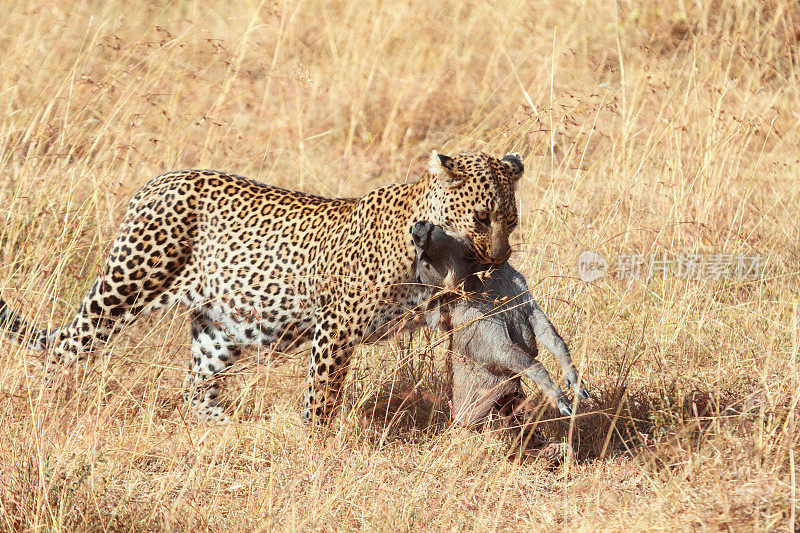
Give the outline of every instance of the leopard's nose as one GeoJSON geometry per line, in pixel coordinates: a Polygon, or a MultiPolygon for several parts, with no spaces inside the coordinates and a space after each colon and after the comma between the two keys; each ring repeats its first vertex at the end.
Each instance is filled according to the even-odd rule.
{"type": "Polygon", "coordinates": [[[488,258],[491,263],[497,264],[502,263],[508,260],[511,254],[511,249],[512,248],[508,247],[499,254],[496,250],[489,254],[488,258]]]}

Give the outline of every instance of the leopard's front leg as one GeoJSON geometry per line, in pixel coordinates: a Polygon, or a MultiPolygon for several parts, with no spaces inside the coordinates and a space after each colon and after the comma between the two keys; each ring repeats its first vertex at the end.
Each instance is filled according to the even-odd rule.
{"type": "Polygon", "coordinates": [[[348,372],[351,358],[356,337],[352,322],[346,314],[337,309],[322,309],[318,312],[313,340],[307,382],[307,387],[302,418],[305,423],[325,422],[341,402],[342,387],[348,372]]]}

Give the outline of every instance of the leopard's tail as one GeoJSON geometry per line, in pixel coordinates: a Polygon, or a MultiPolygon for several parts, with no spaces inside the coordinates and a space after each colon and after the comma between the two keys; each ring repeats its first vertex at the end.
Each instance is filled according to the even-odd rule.
{"type": "Polygon", "coordinates": [[[16,342],[34,351],[43,351],[48,349],[49,345],[49,336],[47,330],[31,325],[22,317],[10,309],[0,295],[0,331],[4,332],[7,336],[16,342]]]}

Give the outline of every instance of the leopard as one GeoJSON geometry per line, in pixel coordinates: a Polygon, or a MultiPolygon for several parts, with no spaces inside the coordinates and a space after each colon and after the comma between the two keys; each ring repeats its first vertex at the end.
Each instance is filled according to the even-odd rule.
{"type": "Polygon", "coordinates": [[[307,424],[327,423],[342,403],[342,390],[357,346],[384,340],[396,333],[420,328],[422,314],[433,290],[414,281],[415,248],[410,234],[415,223],[423,219],[442,227],[448,234],[470,244],[475,257],[488,264],[504,263],[512,253],[509,237],[517,225],[516,185],[525,172],[522,157],[514,152],[498,158],[481,151],[448,156],[433,150],[424,173],[413,181],[382,186],[360,197],[342,198],[320,196],[261,183],[235,174],[211,170],[181,170],[162,174],[145,183],[132,197],[102,267],[82,299],[73,318],[58,328],[34,326],[0,297],[0,330],[29,349],[45,353],[46,369],[61,368],[63,372],[99,352],[122,328],[151,313],[182,304],[188,311],[191,324],[190,362],[184,385],[184,397],[199,419],[224,422],[230,418],[221,399],[221,378],[240,357],[243,348],[264,347],[276,352],[298,351],[301,345],[311,344],[301,418],[307,424]]]}

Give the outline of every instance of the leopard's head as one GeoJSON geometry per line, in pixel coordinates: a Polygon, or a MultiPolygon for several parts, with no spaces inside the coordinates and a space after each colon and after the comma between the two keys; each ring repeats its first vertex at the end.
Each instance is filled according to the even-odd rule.
{"type": "Polygon", "coordinates": [[[515,200],[515,185],[524,173],[523,161],[518,154],[509,154],[501,159],[482,153],[461,154],[450,157],[433,151],[429,164],[429,170],[435,179],[434,197],[431,202],[432,219],[443,227],[450,236],[470,241],[477,259],[484,263],[502,263],[512,255],[508,237],[517,225],[517,210],[515,200]]]}

